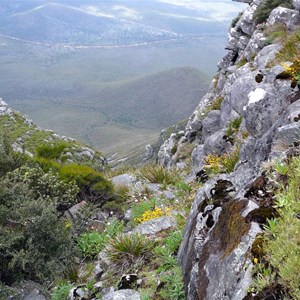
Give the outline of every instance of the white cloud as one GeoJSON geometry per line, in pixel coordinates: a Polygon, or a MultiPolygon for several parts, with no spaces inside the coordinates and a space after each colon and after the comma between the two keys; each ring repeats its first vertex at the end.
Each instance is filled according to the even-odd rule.
{"type": "Polygon", "coordinates": [[[139,13],[139,12],[133,9],[126,7],[128,6],[119,5],[115,5],[114,7],[113,5],[113,10],[118,12],[120,17],[132,19],[134,20],[138,20],[142,19],[142,17],[139,13]]]}

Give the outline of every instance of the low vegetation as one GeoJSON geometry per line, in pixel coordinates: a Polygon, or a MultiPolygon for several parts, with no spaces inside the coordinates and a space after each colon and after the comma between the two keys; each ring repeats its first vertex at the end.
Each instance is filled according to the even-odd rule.
{"type": "MultiPolygon", "coordinates": [[[[12,150],[11,142],[3,135],[1,139],[0,216],[0,262],[2,267],[0,271],[1,280],[6,286],[20,280],[32,280],[44,284],[47,290],[47,283],[52,282],[51,291],[51,300],[67,299],[71,288],[83,283],[85,289],[96,293],[91,277],[94,269],[93,262],[101,252],[115,267],[108,271],[103,280],[106,286],[118,286],[120,277],[125,273],[137,272],[143,280],[142,284],[134,287],[141,293],[143,299],[167,299],[178,300],[185,299],[181,272],[177,265],[176,255],[182,238],[182,233],[190,206],[198,186],[197,182],[188,184],[182,182],[182,176],[186,174],[184,169],[181,174],[158,166],[148,165],[138,171],[133,168],[126,170],[139,176],[144,183],[173,191],[175,197],[167,198],[163,194],[155,197],[149,188],[134,190],[127,188],[114,190],[105,175],[88,166],[76,163],[63,162],[61,158],[64,152],[69,149],[68,143],[62,142],[51,145],[43,144],[38,148],[34,157],[27,157],[24,153],[17,154],[12,150]],[[176,221],[177,227],[170,231],[164,231],[153,238],[149,239],[139,234],[129,234],[125,232],[143,223],[164,216],[172,216],[176,221]],[[131,221],[126,223],[118,218],[118,214],[114,217],[109,216],[102,225],[90,223],[94,214],[102,210],[108,200],[117,201],[123,208],[131,207],[132,211],[131,221]],[[65,217],[64,212],[83,200],[86,204],[75,219],[65,217]],[[80,271],[83,266],[86,272],[80,271]]],[[[4,284],[2,295],[8,292],[4,284]]]]}
{"type": "Polygon", "coordinates": [[[300,279],[299,274],[300,262],[299,258],[300,254],[300,247],[299,238],[300,222],[299,217],[300,209],[299,205],[300,183],[300,161],[299,157],[295,157],[285,165],[279,164],[274,168],[284,181],[280,184],[276,193],[275,204],[274,206],[279,214],[279,217],[268,220],[262,237],[259,237],[259,252],[257,250],[253,259],[255,266],[253,273],[254,280],[251,292],[256,294],[260,297],[265,297],[267,294],[280,295],[286,299],[300,299],[300,289],[299,285],[300,279]]]}
{"type": "Polygon", "coordinates": [[[239,159],[239,154],[240,150],[239,146],[234,149],[222,155],[211,154],[207,155],[204,168],[207,174],[211,176],[216,175],[220,173],[230,173],[234,171],[235,166],[239,159]]]}
{"type": "Polygon", "coordinates": [[[279,6],[281,6],[291,8],[293,7],[292,2],[292,0],[263,0],[263,2],[258,8],[255,13],[254,17],[257,24],[259,24],[265,22],[269,16],[272,10],[279,6]]]}

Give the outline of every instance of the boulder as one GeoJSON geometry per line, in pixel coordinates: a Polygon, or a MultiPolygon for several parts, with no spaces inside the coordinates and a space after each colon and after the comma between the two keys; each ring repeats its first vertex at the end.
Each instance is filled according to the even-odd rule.
{"type": "Polygon", "coordinates": [[[86,201],[81,201],[81,202],[73,206],[66,211],[65,212],[64,214],[68,219],[73,220],[77,215],[84,206],[88,204],[87,203],[86,201]]]}
{"type": "Polygon", "coordinates": [[[140,296],[138,292],[134,290],[130,289],[122,289],[124,290],[120,290],[112,292],[103,296],[103,300],[140,300],[140,296]]]}
{"type": "Polygon", "coordinates": [[[148,235],[153,235],[164,230],[177,227],[176,226],[176,221],[173,217],[169,216],[163,216],[158,218],[147,221],[140,224],[136,227],[133,229],[132,233],[136,233],[148,235]]]}
{"type": "Polygon", "coordinates": [[[282,23],[286,25],[289,30],[295,29],[296,27],[300,25],[300,17],[299,13],[295,10],[290,9],[282,7],[278,7],[272,11],[267,21],[268,25],[273,25],[278,23],[282,23]]]}
{"type": "Polygon", "coordinates": [[[129,174],[122,174],[111,178],[112,183],[117,187],[123,186],[128,187],[129,187],[133,186],[136,179],[135,177],[129,174]]]}
{"type": "Polygon", "coordinates": [[[212,154],[220,155],[227,151],[231,146],[232,145],[228,142],[227,142],[225,138],[226,134],[226,129],[221,129],[212,135],[208,137],[205,141],[203,148],[205,155],[212,154]]]}

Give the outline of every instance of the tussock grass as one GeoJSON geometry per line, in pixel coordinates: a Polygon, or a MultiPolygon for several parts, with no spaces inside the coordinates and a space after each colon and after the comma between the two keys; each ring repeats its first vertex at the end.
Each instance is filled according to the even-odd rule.
{"type": "Polygon", "coordinates": [[[171,184],[175,184],[179,179],[179,177],[175,170],[169,170],[166,168],[162,166],[158,165],[145,165],[138,170],[137,174],[143,178],[151,183],[155,183],[167,185],[171,184]]]}

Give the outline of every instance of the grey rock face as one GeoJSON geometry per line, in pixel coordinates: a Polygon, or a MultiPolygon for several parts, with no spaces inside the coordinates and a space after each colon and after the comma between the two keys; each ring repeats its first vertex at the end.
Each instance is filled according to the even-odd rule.
{"type": "Polygon", "coordinates": [[[13,299],[34,300],[46,300],[45,294],[41,285],[35,282],[31,281],[22,281],[16,285],[16,287],[11,289],[12,291],[12,296],[7,298],[9,299],[13,299]]]}
{"type": "Polygon", "coordinates": [[[103,296],[103,300],[140,300],[140,296],[139,293],[133,290],[127,289],[123,289],[125,290],[121,290],[113,292],[103,296]]]}
{"type": "MultiPolygon", "coordinates": [[[[284,80],[279,76],[285,69],[278,64],[270,68],[269,63],[274,61],[276,54],[281,48],[280,44],[266,45],[266,38],[253,21],[254,14],[261,0],[252,1],[234,28],[230,29],[229,37],[228,52],[218,66],[221,70],[208,91],[190,118],[184,136],[187,142],[193,142],[192,163],[193,169],[189,178],[201,177],[205,171],[204,167],[206,157],[210,152],[221,156],[239,146],[239,157],[233,173],[218,175],[210,179],[199,189],[188,218],[182,244],[179,251],[179,260],[182,267],[188,300],[243,300],[251,283],[251,274],[252,262],[248,259],[252,244],[260,230],[260,225],[251,219],[251,213],[259,208],[254,199],[248,192],[255,184],[256,180],[262,176],[261,171],[262,163],[274,158],[284,158],[292,147],[298,147],[300,139],[300,91],[298,86],[292,88],[290,80],[284,80]],[[219,111],[211,111],[204,117],[204,108],[220,95],[225,96],[219,111]],[[227,136],[230,124],[239,117],[243,118],[239,128],[232,135],[231,141],[227,136]]],[[[267,24],[284,23],[291,31],[299,23],[299,11],[279,7],[270,14],[267,24]]]]}
{"type": "Polygon", "coordinates": [[[154,219],[144,222],[141,224],[134,228],[133,233],[138,233],[148,235],[153,235],[161,231],[166,230],[170,228],[176,227],[176,221],[173,217],[169,216],[165,216],[158,218],[154,219]]]}
{"type": "Polygon", "coordinates": [[[208,115],[203,119],[202,124],[202,130],[203,138],[204,138],[214,133],[220,129],[220,111],[218,110],[213,110],[208,113],[208,115]]]}
{"type": "Polygon", "coordinates": [[[133,185],[136,180],[136,178],[129,174],[123,174],[116,176],[112,178],[111,179],[112,183],[116,186],[123,186],[128,187],[133,186],[133,185]]]}
{"type": "Polygon", "coordinates": [[[223,153],[230,148],[231,144],[225,140],[226,133],[226,129],[222,129],[207,138],[205,141],[203,148],[205,155],[212,154],[216,154],[218,155],[223,153]]]}
{"type": "Polygon", "coordinates": [[[34,289],[29,295],[25,296],[23,300],[46,300],[45,296],[41,294],[40,295],[40,291],[36,289],[34,289]]]}
{"type": "Polygon", "coordinates": [[[293,5],[299,12],[300,10],[300,0],[293,0],[293,5]]]}
{"type": "Polygon", "coordinates": [[[267,21],[268,24],[272,25],[276,23],[282,23],[286,25],[289,30],[293,29],[300,25],[300,17],[299,12],[298,12],[294,10],[282,7],[278,7],[272,11],[267,21]]]}

